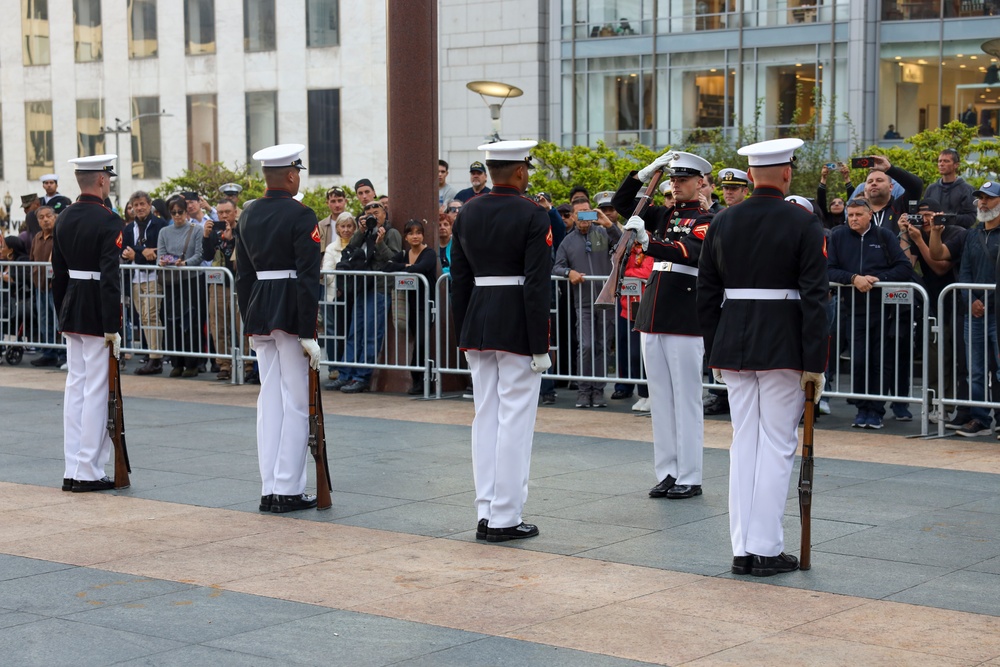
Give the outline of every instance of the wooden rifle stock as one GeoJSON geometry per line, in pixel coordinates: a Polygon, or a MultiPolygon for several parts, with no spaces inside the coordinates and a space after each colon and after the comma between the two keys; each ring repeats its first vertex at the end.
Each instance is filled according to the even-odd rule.
{"type": "Polygon", "coordinates": [[[815,416],[815,382],[807,382],[805,390],[805,403],[802,456],[798,486],[801,527],[801,547],[799,563],[800,570],[808,570],[811,566],[811,505],[813,489],[814,464],[813,453],[813,443],[815,416]]]}
{"type": "MultiPolygon", "coordinates": [[[[628,259],[635,241],[635,233],[631,230],[625,230],[612,252],[612,267],[610,275],[594,303],[595,306],[604,307],[614,307],[621,295],[621,285],[628,259]]],[[[651,204],[652,198],[664,172],[658,169],[652,176],[649,184],[640,196],[640,200],[635,209],[633,216],[641,215],[651,204]]]]}
{"type": "Polygon", "coordinates": [[[318,371],[310,368],[309,373],[309,433],[308,444],[316,465],[317,503],[317,510],[329,509],[333,506],[331,497],[332,485],[330,478],[325,438],[325,427],[323,411],[321,400],[321,388],[318,371]]]}
{"type": "Polygon", "coordinates": [[[128,488],[130,484],[130,464],[126,445],[119,361],[114,355],[113,350],[109,350],[109,391],[107,429],[113,444],[115,457],[114,470],[114,489],[128,488]]]}

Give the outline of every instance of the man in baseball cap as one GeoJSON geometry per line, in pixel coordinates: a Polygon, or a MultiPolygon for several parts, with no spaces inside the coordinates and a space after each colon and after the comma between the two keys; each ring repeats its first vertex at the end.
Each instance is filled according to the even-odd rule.
{"type": "Polygon", "coordinates": [[[486,185],[487,181],[486,170],[485,165],[479,160],[472,162],[469,169],[471,186],[458,192],[454,198],[464,203],[477,196],[488,194],[492,190],[486,185]]]}

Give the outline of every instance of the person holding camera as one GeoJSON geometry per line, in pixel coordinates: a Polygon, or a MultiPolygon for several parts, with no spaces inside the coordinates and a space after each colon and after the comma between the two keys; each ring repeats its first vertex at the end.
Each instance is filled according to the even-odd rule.
{"type": "Polygon", "coordinates": [[[320,349],[316,339],[320,282],[320,237],[317,218],[313,210],[292,198],[299,190],[302,162],[299,157],[304,145],[287,143],[259,150],[252,157],[261,163],[267,187],[264,196],[249,206],[233,231],[236,241],[237,294],[246,334],[258,359],[261,387],[257,405],[257,445],[262,487],[260,512],[284,513],[316,507],[316,496],[305,493],[309,427],[309,369],[319,370],[320,349]]]}
{"type": "Polygon", "coordinates": [[[850,171],[844,163],[827,163],[821,168],[820,181],[817,187],[816,202],[820,214],[819,216],[826,229],[831,229],[846,222],[845,198],[841,197],[836,197],[827,202],[828,191],[827,186],[827,180],[831,172],[835,170],[841,173],[846,193],[850,194],[855,190],[850,180],[850,171]]]}
{"type": "Polygon", "coordinates": [[[864,188],[864,197],[869,204],[872,213],[871,222],[874,226],[888,228],[893,234],[898,235],[900,230],[898,223],[899,217],[907,212],[909,200],[920,200],[923,189],[923,183],[919,177],[899,167],[892,166],[888,159],[882,155],[855,159],[870,164],[864,188]],[[893,180],[904,189],[903,194],[893,198],[893,180]]]}
{"type": "MultiPolygon", "coordinates": [[[[960,336],[955,340],[955,312],[950,298],[946,303],[943,321],[938,312],[938,300],[943,289],[957,280],[958,264],[967,230],[958,224],[941,224],[948,220],[942,215],[942,206],[936,199],[925,197],[915,207],[916,213],[901,218],[900,225],[906,253],[913,263],[919,264],[922,284],[928,293],[927,304],[930,316],[935,318],[939,324],[940,336],[930,337],[928,344],[928,360],[938,359],[939,349],[945,356],[943,389],[949,394],[957,381],[958,396],[968,399],[968,385],[964,338],[960,336]],[[937,258],[933,251],[932,244],[948,247],[948,258],[937,258]]],[[[969,422],[971,416],[968,407],[958,407],[955,417],[947,426],[957,429],[969,422]]],[[[931,363],[928,369],[928,384],[936,390],[939,386],[938,363],[931,363]]]]}
{"type": "MultiPolygon", "coordinates": [[[[346,287],[354,293],[353,310],[345,344],[343,361],[354,363],[374,363],[381,348],[386,326],[386,303],[385,280],[378,284],[376,279],[364,276],[348,276],[346,287]]],[[[393,256],[402,251],[402,236],[388,222],[384,206],[375,199],[372,190],[372,199],[365,205],[359,220],[359,228],[343,252],[343,258],[337,268],[359,271],[382,271],[393,256]]],[[[329,389],[336,389],[349,394],[369,391],[373,367],[341,366],[337,380],[325,385],[329,389]]]]}
{"type": "MultiPolygon", "coordinates": [[[[566,278],[570,284],[570,297],[576,313],[576,332],[579,355],[577,359],[577,373],[582,376],[604,376],[607,372],[606,355],[614,336],[614,314],[606,308],[595,309],[594,302],[604,282],[585,281],[586,276],[608,276],[612,269],[610,250],[621,238],[621,231],[601,211],[592,211],[587,200],[572,205],[576,221],[574,230],[566,236],[556,253],[551,275],[566,278]]],[[[605,382],[579,380],[576,408],[608,407],[604,396],[605,382]]]]}
{"type": "Polygon", "coordinates": [[[634,328],[641,332],[641,347],[647,373],[653,428],[654,467],[658,483],[648,492],[652,498],[685,499],[702,494],[704,423],[702,396],[702,367],[704,344],[696,308],[697,268],[704,238],[712,218],[710,204],[703,191],[705,175],[712,172],[712,164],[695,154],[671,151],[657,158],[647,166],[626,176],[613,198],[615,208],[624,216],[632,214],[624,228],[634,230],[643,252],[655,261],[636,315],[634,328]],[[639,216],[632,215],[638,191],[660,169],[669,175],[671,188],[677,203],[673,208],[650,206],[639,216]]]}

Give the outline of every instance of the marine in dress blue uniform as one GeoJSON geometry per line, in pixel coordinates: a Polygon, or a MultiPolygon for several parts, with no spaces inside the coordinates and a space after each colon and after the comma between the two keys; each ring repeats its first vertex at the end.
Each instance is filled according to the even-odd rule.
{"type": "Polygon", "coordinates": [[[704,433],[702,399],[702,363],[704,351],[702,333],[696,317],[695,291],[698,261],[702,243],[712,217],[699,203],[698,190],[706,173],[711,173],[712,165],[699,156],[681,152],[668,152],[640,171],[627,176],[611,200],[621,215],[628,215],[641,184],[648,181],[657,169],[668,170],[676,204],[671,209],[652,205],[640,216],[632,216],[624,228],[636,231],[636,240],[655,262],[636,315],[634,328],[641,333],[641,347],[646,369],[653,429],[654,469],[658,483],[649,492],[650,497],[680,499],[701,495],[704,433]]]}
{"type": "Polygon", "coordinates": [[[299,189],[299,171],[305,168],[299,156],[304,147],[299,144],[286,144],[263,149],[252,156],[262,164],[268,190],[245,211],[243,220],[234,230],[237,258],[236,288],[245,331],[258,357],[261,388],[257,404],[257,440],[262,489],[260,510],[280,513],[316,507],[316,495],[305,494],[308,431],[308,368],[319,368],[320,352],[316,337],[320,281],[320,238],[315,212],[294,199],[299,189]]]}
{"type": "Polygon", "coordinates": [[[817,403],[822,392],[827,356],[828,330],[825,303],[828,291],[826,251],[822,225],[818,218],[795,203],[783,201],[791,182],[794,150],[804,143],[798,139],[779,139],[742,147],[738,153],[748,156],[754,192],[747,200],[718,214],[707,232],[699,266],[697,302],[711,369],[727,384],[734,433],[731,454],[729,505],[734,574],[766,576],[798,569],[797,558],[784,553],[782,522],[798,438],[797,428],[803,409],[805,383],[815,382],[817,403]]]}
{"type": "Polygon", "coordinates": [[[55,227],[52,254],[52,291],[60,327],[67,344],[67,375],[64,405],[64,446],[65,466],[62,490],[81,492],[113,489],[115,484],[106,475],[104,470],[112,450],[112,442],[106,428],[107,421],[109,360],[107,346],[119,357],[122,315],[119,259],[123,244],[122,220],[103,203],[109,194],[115,154],[108,154],[72,159],[82,195],[61,214],[55,227]]]}
{"type": "Polygon", "coordinates": [[[454,224],[451,261],[452,301],[460,348],[466,352],[473,381],[476,415],[472,427],[472,451],[476,492],[477,538],[495,542],[538,536],[538,527],[521,521],[527,495],[529,467],[541,374],[550,366],[548,333],[552,239],[546,209],[522,195],[527,187],[532,141],[506,141],[482,146],[495,188],[488,194],[476,197],[464,205],[454,224]]]}

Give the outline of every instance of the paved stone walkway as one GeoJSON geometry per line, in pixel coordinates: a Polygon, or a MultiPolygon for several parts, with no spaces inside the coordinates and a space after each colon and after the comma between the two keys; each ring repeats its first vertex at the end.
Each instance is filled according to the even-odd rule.
{"type": "MultiPolygon", "coordinates": [[[[133,487],[118,493],[61,493],[62,372],[2,366],[0,376],[0,663],[14,665],[486,665],[607,666],[650,664],[689,665],[1000,665],[1000,443],[992,438],[931,440],[907,439],[914,426],[891,424],[878,433],[850,429],[842,401],[817,430],[812,570],[766,579],[731,576],[727,518],[728,421],[706,421],[705,495],[685,501],[651,500],[651,423],[620,405],[610,410],[540,409],[526,519],[540,524],[540,538],[499,545],[476,543],[468,428],[473,410],[469,400],[422,401],[387,395],[325,396],[334,508],[283,516],[258,514],[259,483],[254,440],[256,389],[201,381],[123,376],[133,487]]],[[[788,550],[798,551],[797,500],[791,488],[785,525],[788,550]]]]}

